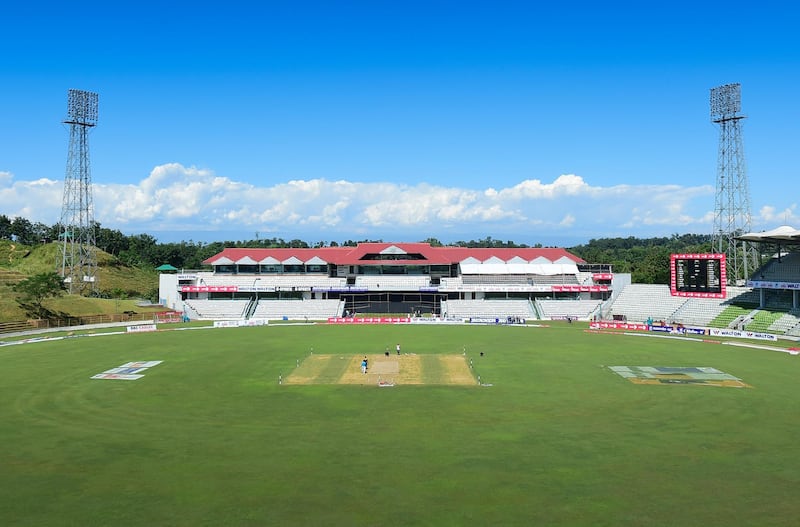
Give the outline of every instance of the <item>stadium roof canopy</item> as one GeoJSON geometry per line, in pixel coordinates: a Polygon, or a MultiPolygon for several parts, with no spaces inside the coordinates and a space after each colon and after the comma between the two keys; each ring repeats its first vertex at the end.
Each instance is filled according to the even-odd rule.
{"type": "Polygon", "coordinates": [[[202,262],[206,265],[219,265],[267,263],[304,263],[310,265],[332,264],[337,265],[445,265],[457,264],[461,262],[479,264],[517,263],[522,264],[571,264],[586,263],[582,259],[561,248],[478,248],[456,247],[434,247],[427,243],[360,243],[355,247],[293,248],[227,248],[202,262]]]}
{"type": "Polygon", "coordinates": [[[759,243],[768,243],[782,245],[800,245],[800,230],[784,225],[768,231],[747,233],[737,237],[735,239],[759,243]]]}

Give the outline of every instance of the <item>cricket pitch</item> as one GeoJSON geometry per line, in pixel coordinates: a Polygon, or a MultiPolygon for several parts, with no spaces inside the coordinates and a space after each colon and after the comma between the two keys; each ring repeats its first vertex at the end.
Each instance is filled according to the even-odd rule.
{"type": "Polygon", "coordinates": [[[283,383],[296,385],[317,384],[379,385],[379,383],[387,383],[395,385],[478,385],[465,356],[459,355],[426,355],[408,354],[387,356],[380,354],[354,355],[334,355],[312,354],[300,363],[298,367],[285,378],[283,383]],[[368,361],[368,369],[365,375],[361,370],[361,362],[366,357],[368,361]]]}

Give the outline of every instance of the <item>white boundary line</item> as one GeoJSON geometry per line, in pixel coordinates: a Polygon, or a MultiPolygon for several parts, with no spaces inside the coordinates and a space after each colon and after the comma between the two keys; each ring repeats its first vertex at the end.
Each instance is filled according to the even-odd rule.
{"type": "Polygon", "coordinates": [[[800,351],[763,345],[729,341],[710,341],[706,339],[702,339],[675,335],[665,335],[642,333],[638,333],[624,332],[623,334],[627,336],[634,336],[654,338],[671,339],[702,343],[718,343],[718,344],[765,350],[786,353],[793,356],[799,355],[800,351]]]}

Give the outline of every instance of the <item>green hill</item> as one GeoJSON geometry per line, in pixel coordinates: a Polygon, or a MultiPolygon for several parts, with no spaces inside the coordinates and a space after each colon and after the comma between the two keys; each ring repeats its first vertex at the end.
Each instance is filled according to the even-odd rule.
{"type": "MultiPolygon", "coordinates": [[[[54,310],[74,316],[82,316],[100,314],[112,314],[119,311],[137,310],[136,305],[137,301],[150,295],[152,291],[158,287],[158,275],[157,271],[135,268],[122,264],[117,258],[98,249],[97,297],[70,295],[46,301],[45,305],[54,310]]],[[[60,246],[56,243],[33,246],[27,246],[6,240],[0,240],[0,322],[8,322],[26,320],[26,315],[17,303],[18,294],[12,290],[14,285],[30,276],[55,270],[59,259],[60,246]]]]}

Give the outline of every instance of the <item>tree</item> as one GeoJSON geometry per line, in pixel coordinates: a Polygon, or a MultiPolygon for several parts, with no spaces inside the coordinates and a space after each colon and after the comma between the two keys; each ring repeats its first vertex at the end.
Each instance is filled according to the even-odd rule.
{"type": "Polygon", "coordinates": [[[643,283],[668,284],[669,280],[669,254],[674,253],[696,253],[711,252],[711,235],[686,234],[680,235],[674,234],[670,237],[661,237],[642,239],[634,237],[593,239],[587,244],[574,247],[569,250],[588,262],[610,264],[615,273],[631,273],[634,282],[643,283]]]}
{"type": "Polygon", "coordinates": [[[102,227],[99,223],[95,223],[96,242],[96,246],[105,252],[118,257],[123,251],[128,249],[128,238],[120,230],[114,230],[102,227]]]}
{"type": "Polygon", "coordinates": [[[444,245],[441,241],[434,237],[429,237],[422,241],[421,243],[428,243],[430,246],[435,247],[443,247],[444,245]]]}
{"type": "Polygon", "coordinates": [[[12,234],[12,221],[9,217],[4,214],[0,214],[0,239],[11,240],[12,234]]]}
{"type": "Polygon", "coordinates": [[[150,266],[154,267],[159,265],[163,262],[158,262],[158,258],[156,254],[156,240],[153,236],[146,234],[140,234],[128,238],[128,248],[120,252],[119,256],[121,260],[129,265],[136,266],[150,266]]]}
{"type": "Polygon", "coordinates": [[[50,314],[50,311],[43,306],[43,301],[49,298],[63,295],[66,290],[65,285],[61,276],[55,272],[39,273],[19,282],[14,287],[14,291],[20,293],[21,297],[17,301],[20,306],[25,310],[28,315],[37,318],[43,318],[50,314]]]}
{"type": "Polygon", "coordinates": [[[33,230],[33,226],[31,222],[25,218],[17,217],[12,220],[11,229],[11,233],[16,241],[24,245],[34,245],[37,241],[33,230]]]}

